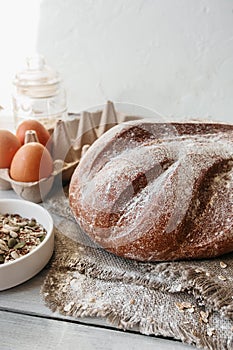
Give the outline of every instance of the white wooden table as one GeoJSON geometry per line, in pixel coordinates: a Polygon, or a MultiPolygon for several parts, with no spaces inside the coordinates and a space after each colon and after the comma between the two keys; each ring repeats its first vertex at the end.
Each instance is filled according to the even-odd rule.
{"type": "MultiPolygon", "coordinates": [[[[86,350],[106,350],[110,349],[139,350],[147,350],[151,349],[166,350],[191,350],[195,347],[183,345],[181,342],[175,340],[146,336],[133,332],[126,332],[115,329],[108,324],[103,320],[96,318],[75,319],[51,312],[45,305],[40,294],[40,289],[46,274],[46,268],[40,272],[40,273],[30,280],[16,287],[0,292],[0,350],[34,350],[38,349],[49,350],[67,350],[71,349],[86,350]]],[[[0,198],[18,198],[16,194],[12,191],[0,191],[0,198]]],[[[12,129],[11,120],[0,120],[0,128],[7,128],[12,129]]]]}

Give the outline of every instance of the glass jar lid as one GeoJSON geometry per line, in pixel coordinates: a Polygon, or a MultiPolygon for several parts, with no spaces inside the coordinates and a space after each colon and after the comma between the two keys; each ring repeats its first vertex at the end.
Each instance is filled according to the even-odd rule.
{"type": "Polygon", "coordinates": [[[17,73],[13,82],[16,86],[19,92],[27,96],[34,97],[43,97],[52,96],[57,93],[58,86],[61,80],[59,74],[53,69],[46,64],[44,57],[40,55],[35,56],[27,57],[26,61],[27,67],[23,70],[21,72],[17,73]]]}

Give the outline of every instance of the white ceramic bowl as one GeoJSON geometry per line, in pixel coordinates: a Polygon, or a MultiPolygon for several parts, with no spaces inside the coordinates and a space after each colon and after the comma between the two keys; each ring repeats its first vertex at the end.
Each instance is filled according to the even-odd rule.
{"type": "Polygon", "coordinates": [[[46,209],[37,204],[27,201],[16,199],[0,199],[0,213],[3,214],[9,213],[10,214],[18,214],[26,218],[34,218],[46,229],[47,233],[44,240],[33,250],[24,256],[12,261],[0,265],[0,291],[13,287],[28,280],[39,272],[48,262],[52,255],[54,247],[54,242],[53,221],[51,216],[46,209]]]}

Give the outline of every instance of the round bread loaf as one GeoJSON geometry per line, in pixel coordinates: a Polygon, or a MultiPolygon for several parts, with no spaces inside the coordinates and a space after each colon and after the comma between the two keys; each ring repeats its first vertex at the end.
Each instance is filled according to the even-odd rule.
{"type": "Polygon", "coordinates": [[[76,219],[84,231],[99,245],[106,250],[122,257],[144,261],[163,261],[193,258],[209,258],[233,251],[233,126],[224,124],[202,123],[155,123],[140,120],[115,126],[98,139],[89,149],[72,176],[69,195],[71,208],[76,219]]]}

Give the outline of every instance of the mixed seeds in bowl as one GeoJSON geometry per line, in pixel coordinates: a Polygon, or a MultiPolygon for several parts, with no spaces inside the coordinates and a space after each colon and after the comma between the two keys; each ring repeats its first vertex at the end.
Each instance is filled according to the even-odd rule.
{"type": "Polygon", "coordinates": [[[17,214],[0,214],[0,264],[6,263],[17,259],[27,254],[38,246],[44,239],[47,233],[46,229],[33,218],[29,219],[28,218],[24,218],[17,214]]]}

